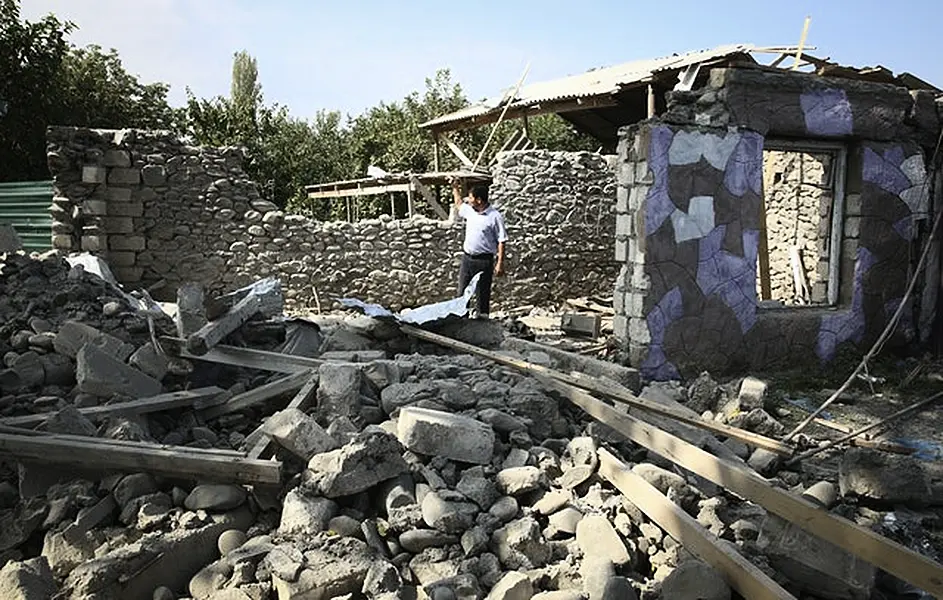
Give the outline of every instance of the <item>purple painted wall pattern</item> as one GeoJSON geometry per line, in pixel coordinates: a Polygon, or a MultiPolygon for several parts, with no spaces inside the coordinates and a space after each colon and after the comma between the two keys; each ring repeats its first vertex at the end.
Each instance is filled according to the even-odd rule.
{"type": "Polygon", "coordinates": [[[818,88],[807,92],[800,95],[799,101],[805,120],[806,129],[811,135],[826,137],[834,137],[851,135],[853,131],[853,119],[852,106],[844,89],[818,88]]]}

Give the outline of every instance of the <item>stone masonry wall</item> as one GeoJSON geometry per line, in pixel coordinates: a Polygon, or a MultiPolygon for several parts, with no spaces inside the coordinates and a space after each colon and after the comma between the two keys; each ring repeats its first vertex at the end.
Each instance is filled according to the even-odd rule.
{"type": "MultiPolygon", "coordinates": [[[[860,353],[873,342],[902,301],[915,253],[939,204],[939,191],[928,186],[925,140],[936,139],[920,127],[940,125],[928,114],[917,115],[919,97],[889,86],[795,74],[727,71],[712,74],[709,86],[670,105],[665,118],[622,130],[619,150],[616,235],[616,256],[623,265],[615,287],[615,330],[644,379],[662,379],[694,375],[704,369],[718,372],[828,364],[846,345],[860,353]],[[763,151],[766,137],[798,136],[811,140],[842,140],[848,152],[838,308],[765,309],[759,307],[756,282],[761,200],[763,193],[763,151]]],[[[899,339],[912,339],[920,298],[912,298],[898,329],[899,339]]]]}
{"type": "MultiPolygon", "coordinates": [[[[140,131],[107,131],[52,127],[48,133],[48,160],[55,183],[53,245],[62,252],[87,251],[105,256],[122,283],[148,286],[165,281],[158,295],[170,300],[181,282],[198,281],[214,292],[227,291],[268,275],[281,277],[289,307],[301,311],[317,307],[332,308],[337,297],[352,296],[398,309],[453,297],[461,249],[462,226],[420,217],[402,221],[386,217],[358,222],[321,222],[282,212],[261,197],[242,169],[243,156],[239,148],[192,148],[167,133],[140,131]]],[[[495,281],[494,301],[499,306],[554,301],[610,289],[617,269],[611,255],[614,223],[610,198],[614,195],[615,181],[610,159],[589,153],[528,152],[503,154],[495,169],[491,195],[495,206],[504,212],[509,231],[508,277],[495,281]]]]}

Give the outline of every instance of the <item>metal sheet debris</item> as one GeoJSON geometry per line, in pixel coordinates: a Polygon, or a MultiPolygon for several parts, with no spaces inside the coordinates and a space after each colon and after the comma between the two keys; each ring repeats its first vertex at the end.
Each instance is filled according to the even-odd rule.
{"type": "Polygon", "coordinates": [[[391,319],[401,323],[420,325],[442,320],[451,316],[462,317],[468,315],[468,302],[475,293],[480,277],[480,273],[473,277],[461,296],[448,300],[421,306],[413,309],[408,308],[395,314],[381,305],[368,303],[355,298],[343,298],[338,301],[345,307],[358,309],[368,316],[384,319],[391,319]]]}

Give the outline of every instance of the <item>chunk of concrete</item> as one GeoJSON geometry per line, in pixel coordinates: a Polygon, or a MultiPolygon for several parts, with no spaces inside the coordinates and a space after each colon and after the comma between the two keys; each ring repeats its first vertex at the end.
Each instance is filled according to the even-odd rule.
{"type": "Polygon", "coordinates": [[[383,432],[376,431],[363,434],[352,442],[336,450],[315,455],[308,461],[308,469],[305,473],[305,485],[317,490],[321,495],[332,498],[360,493],[384,481],[394,478],[407,471],[408,467],[402,456],[402,447],[395,437],[383,432]]]}
{"type": "Polygon", "coordinates": [[[908,456],[897,455],[864,448],[850,448],[843,454],[839,469],[839,486],[842,496],[855,495],[887,503],[921,506],[927,503],[932,494],[929,475],[918,459],[908,456]]]}
{"type": "Polygon", "coordinates": [[[576,526],[576,541],[585,556],[598,556],[607,559],[616,565],[624,565],[632,563],[632,558],[625,545],[607,517],[600,515],[585,515],[576,526]]]}
{"type": "Polygon", "coordinates": [[[129,358],[129,364],[159,381],[165,377],[168,371],[170,361],[167,356],[157,351],[150,341],[136,350],[129,358]]]}
{"type": "Polygon", "coordinates": [[[281,520],[278,529],[279,535],[290,535],[311,536],[327,530],[329,522],[340,511],[337,503],[330,499],[310,495],[301,488],[295,488],[286,495],[283,502],[281,520]]]}
{"type": "Polygon", "coordinates": [[[84,345],[90,344],[98,348],[107,354],[122,362],[126,361],[134,351],[134,347],[113,336],[88,325],[75,321],[65,321],[59,329],[53,342],[54,349],[57,353],[76,359],[79,352],[84,345]]]}
{"type": "Polygon", "coordinates": [[[215,484],[197,485],[186,498],[184,504],[188,510],[227,511],[243,505],[248,497],[245,488],[237,485],[215,484]]]}
{"type": "Polygon", "coordinates": [[[316,454],[333,450],[337,447],[336,441],[318,424],[316,420],[297,408],[287,408],[272,415],[262,426],[262,430],[280,445],[306,462],[316,454]]]}
{"type": "Polygon", "coordinates": [[[318,409],[318,417],[328,423],[332,418],[343,417],[353,418],[359,415],[361,405],[360,394],[362,382],[362,371],[357,365],[337,364],[328,362],[323,364],[319,368],[319,386],[317,391],[318,409]]]}
{"type": "Polygon", "coordinates": [[[117,394],[134,398],[145,398],[161,394],[162,386],[159,381],[109,355],[97,346],[90,343],[84,345],[77,354],[77,375],[78,387],[81,392],[107,397],[117,394]]]}
{"type": "Polygon", "coordinates": [[[689,560],[681,564],[663,580],[661,590],[662,597],[680,600],[729,600],[732,594],[731,589],[719,572],[709,565],[699,560],[689,560]]]}
{"type": "Polygon", "coordinates": [[[0,569],[0,598],[7,600],[47,600],[53,597],[57,591],[57,587],[53,574],[45,557],[41,556],[23,561],[10,561],[0,569]]]}
{"type": "Polygon", "coordinates": [[[458,534],[470,528],[475,523],[475,517],[479,511],[478,506],[472,503],[446,499],[437,492],[428,492],[421,502],[423,520],[428,526],[446,533],[458,534]]]}
{"type": "Polygon", "coordinates": [[[273,586],[279,600],[298,599],[324,599],[341,597],[347,594],[360,594],[368,573],[376,560],[369,547],[361,541],[348,537],[342,538],[336,537],[326,539],[322,545],[303,554],[307,562],[295,581],[287,581],[273,574],[273,586]]]}
{"type": "Polygon", "coordinates": [[[534,589],[533,584],[527,576],[519,572],[510,572],[505,574],[491,590],[486,600],[531,600],[534,593],[534,589]]]}
{"type": "Polygon", "coordinates": [[[497,473],[496,480],[498,489],[503,493],[509,495],[518,495],[528,493],[540,489],[544,480],[542,472],[536,466],[523,466],[503,469],[497,473]]]}
{"type": "Polygon", "coordinates": [[[752,376],[749,376],[744,378],[741,384],[738,396],[738,401],[741,411],[746,412],[755,409],[764,409],[766,401],[767,383],[752,376]]]}
{"type": "Polygon", "coordinates": [[[544,567],[551,558],[551,547],[542,537],[538,522],[531,517],[525,517],[514,521],[495,531],[492,537],[492,544],[495,548],[501,562],[506,568],[514,570],[525,570],[544,567]]]}
{"type": "Polygon", "coordinates": [[[435,410],[412,407],[407,407],[400,410],[398,422],[398,437],[402,444],[411,451],[426,455],[439,456],[461,462],[480,464],[490,464],[493,455],[495,439],[494,430],[488,425],[471,418],[435,410]]]}

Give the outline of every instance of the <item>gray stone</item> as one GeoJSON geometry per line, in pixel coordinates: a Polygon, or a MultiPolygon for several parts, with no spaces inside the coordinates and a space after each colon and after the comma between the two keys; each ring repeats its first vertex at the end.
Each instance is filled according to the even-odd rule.
{"type": "MultiPolygon", "coordinates": [[[[582,581],[583,589],[589,600],[609,600],[606,596],[606,588],[609,582],[615,575],[615,569],[613,563],[604,557],[598,556],[590,556],[583,559],[579,569],[580,577],[582,581]]],[[[671,596],[662,596],[667,600],[671,596]]]]}
{"type": "Polygon", "coordinates": [[[478,403],[478,398],[473,391],[471,387],[460,381],[450,380],[440,380],[435,382],[439,392],[439,398],[443,404],[449,408],[458,411],[465,410],[473,407],[478,403]]]}
{"type": "Polygon", "coordinates": [[[260,564],[273,576],[288,582],[296,581],[304,565],[305,558],[302,552],[293,545],[287,543],[276,546],[266,555],[260,564]]]}
{"type": "Polygon", "coordinates": [[[463,550],[466,556],[474,556],[482,553],[487,550],[489,542],[489,537],[481,527],[474,527],[467,530],[462,534],[460,542],[463,550]]]}
{"type": "Polygon", "coordinates": [[[775,437],[783,434],[786,428],[771,415],[763,409],[758,408],[745,412],[741,412],[731,417],[728,421],[730,425],[761,434],[770,437],[775,437]]]}
{"type": "Polygon", "coordinates": [[[160,586],[153,591],[152,600],[177,600],[176,594],[169,588],[165,586],[160,586]]]}
{"type": "Polygon", "coordinates": [[[470,503],[446,500],[437,492],[429,492],[423,499],[421,504],[423,521],[430,527],[448,533],[459,534],[472,526],[479,510],[477,506],[470,503]]]}
{"type": "Polygon", "coordinates": [[[394,478],[407,471],[408,467],[402,456],[402,447],[393,436],[378,431],[363,434],[354,441],[336,450],[315,455],[309,460],[305,484],[318,491],[322,495],[332,498],[360,493],[384,481],[394,478]]]}
{"type": "Polygon", "coordinates": [[[803,497],[814,502],[820,506],[827,509],[832,507],[836,503],[838,491],[834,483],[827,481],[820,481],[807,488],[802,494],[803,497]]]}
{"type": "Polygon", "coordinates": [[[587,465],[580,465],[566,469],[566,470],[556,482],[558,485],[568,490],[574,489],[590,479],[595,474],[595,467],[587,465]]]}
{"type": "Polygon", "coordinates": [[[394,594],[402,588],[403,584],[402,579],[396,566],[384,560],[379,561],[375,561],[370,567],[365,577],[361,592],[371,597],[376,597],[382,594],[394,594]]]}
{"type": "Polygon", "coordinates": [[[381,390],[381,404],[385,412],[390,415],[402,408],[424,400],[430,400],[438,397],[438,389],[433,382],[427,381],[413,382],[393,383],[381,390]]]}
{"type": "Polygon", "coordinates": [[[538,513],[542,515],[549,515],[558,511],[568,504],[573,498],[572,493],[568,490],[553,489],[547,492],[533,505],[533,509],[538,513]]]}
{"type": "Polygon", "coordinates": [[[321,545],[304,553],[306,563],[295,581],[288,581],[273,575],[273,586],[278,598],[334,598],[350,594],[357,594],[361,592],[368,573],[376,561],[370,548],[360,541],[349,537],[341,538],[329,538],[321,545]]]}
{"type": "Polygon", "coordinates": [[[767,383],[752,376],[748,376],[743,379],[739,390],[738,399],[740,410],[746,412],[755,409],[761,409],[765,408],[767,383]]]}
{"type": "Polygon", "coordinates": [[[68,357],[54,353],[50,353],[40,357],[42,363],[44,374],[44,381],[45,385],[65,386],[70,386],[75,383],[75,369],[73,363],[68,357]]]}
{"type": "Polygon", "coordinates": [[[486,600],[531,600],[534,594],[534,588],[532,583],[528,577],[522,573],[516,572],[511,572],[504,575],[491,590],[486,600]]]}
{"type": "Polygon", "coordinates": [[[512,448],[502,464],[502,468],[522,467],[527,465],[530,460],[530,454],[528,451],[521,448],[512,448]]]}
{"type": "Polygon", "coordinates": [[[132,499],[158,492],[158,487],[156,482],[151,474],[143,473],[138,473],[125,476],[118,483],[112,491],[115,501],[119,507],[123,509],[132,499]]]}
{"type": "Polygon", "coordinates": [[[414,529],[402,533],[398,539],[400,545],[405,550],[412,553],[417,554],[428,548],[439,547],[451,545],[458,543],[459,539],[455,536],[435,529],[414,529]]]}
{"type": "Polygon", "coordinates": [[[495,438],[494,432],[490,426],[474,419],[433,410],[411,407],[401,409],[398,420],[398,437],[405,447],[417,453],[446,458],[461,462],[480,464],[489,464],[493,454],[495,438]]]}
{"type": "Polygon", "coordinates": [[[164,167],[160,165],[147,165],[141,168],[141,177],[143,180],[144,185],[158,187],[166,184],[166,175],[164,167]]]}
{"type": "Polygon", "coordinates": [[[12,225],[7,223],[2,223],[0,226],[0,253],[12,253],[22,249],[22,242],[12,225]]]}
{"type": "Polygon", "coordinates": [[[168,371],[170,360],[166,355],[157,351],[150,341],[136,350],[129,358],[129,364],[144,373],[159,381],[163,380],[168,371]]]}
{"type": "Polygon", "coordinates": [[[415,483],[412,477],[408,474],[402,474],[397,477],[387,481],[383,487],[384,506],[388,514],[395,509],[416,503],[415,488],[415,483]]]}
{"type": "Polygon", "coordinates": [[[337,443],[313,418],[296,408],[286,408],[274,414],[263,423],[262,430],[280,445],[296,456],[307,462],[313,455],[330,451],[337,448],[337,443]]]}
{"type": "Polygon", "coordinates": [[[217,541],[217,547],[222,557],[226,556],[245,544],[247,540],[247,536],[245,532],[237,529],[231,529],[221,533],[217,541]]]}
{"type": "Polygon", "coordinates": [[[514,432],[527,430],[526,424],[520,419],[506,412],[493,408],[488,408],[478,412],[477,416],[479,420],[489,425],[497,432],[503,435],[507,435],[514,432]]]}
{"type": "Polygon", "coordinates": [[[278,534],[285,535],[309,536],[327,530],[331,519],[338,513],[339,507],[333,500],[307,494],[302,488],[296,488],[288,492],[283,501],[281,518],[278,530],[278,534]]]}
{"type": "Polygon", "coordinates": [[[488,510],[492,505],[500,496],[495,485],[492,480],[486,477],[482,467],[479,466],[467,469],[462,473],[462,477],[456,485],[455,489],[474,502],[483,510],[488,510]]]}
{"type": "Polygon", "coordinates": [[[576,541],[585,556],[596,556],[604,558],[619,566],[631,564],[632,558],[625,544],[608,519],[601,515],[587,515],[581,519],[576,528],[576,541]]]}
{"type": "Polygon", "coordinates": [[[707,411],[715,411],[722,394],[720,386],[713,380],[708,372],[702,372],[691,384],[688,388],[686,405],[699,415],[707,411]]]}
{"type": "Polygon", "coordinates": [[[501,562],[506,568],[516,570],[524,570],[543,567],[547,564],[551,556],[551,548],[542,538],[538,522],[531,517],[525,517],[509,523],[495,532],[492,537],[492,544],[496,549],[501,562]]]}
{"type": "Polygon", "coordinates": [[[67,405],[53,414],[45,423],[45,430],[51,433],[67,434],[94,437],[97,433],[97,429],[94,424],[73,405],[67,405]]]}
{"type": "Polygon", "coordinates": [[[56,575],[62,577],[68,574],[72,569],[95,556],[95,543],[86,536],[67,536],[62,533],[52,531],[48,531],[45,536],[41,555],[47,560],[50,567],[56,575]]]}
{"type": "Polygon", "coordinates": [[[864,448],[850,448],[844,452],[839,468],[839,486],[842,496],[855,495],[888,503],[898,503],[920,506],[927,503],[932,494],[929,475],[918,459],[908,456],[897,455],[864,448]]]}
{"type": "Polygon", "coordinates": [[[496,501],[489,509],[489,513],[497,519],[501,523],[505,523],[515,518],[520,509],[518,501],[513,496],[504,496],[496,501]]]}
{"type": "Polygon", "coordinates": [[[330,519],[328,523],[327,530],[343,537],[354,537],[360,539],[364,539],[364,534],[361,522],[354,518],[346,515],[339,515],[330,519]]]}
{"type": "Polygon", "coordinates": [[[583,513],[573,507],[566,507],[548,516],[548,525],[544,532],[546,539],[557,539],[572,536],[576,533],[578,524],[583,518],[583,513]]]}
{"type": "Polygon", "coordinates": [[[81,348],[87,344],[94,345],[109,355],[122,362],[128,359],[135,350],[133,346],[124,342],[117,338],[85,324],[75,321],[66,321],[60,326],[54,341],[54,348],[57,353],[76,359],[81,348]]]}
{"type": "Polygon", "coordinates": [[[58,590],[53,574],[47,561],[43,556],[22,561],[11,561],[6,563],[0,571],[0,598],[7,600],[49,600],[58,590]]]}
{"type": "Polygon", "coordinates": [[[191,596],[196,600],[208,600],[216,592],[223,589],[233,575],[233,566],[228,561],[222,560],[218,560],[202,568],[191,578],[188,586],[188,590],[191,596]]]}
{"type": "Polygon", "coordinates": [[[247,492],[243,487],[235,485],[213,484],[197,485],[187,497],[184,504],[188,510],[227,511],[234,509],[242,505],[247,500],[247,492]]]}
{"type": "Polygon", "coordinates": [[[729,600],[731,596],[731,589],[720,574],[712,566],[697,560],[691,560],[682,563],[662,581],[661,592],[664,598],[683,600],[729,600]]]}
{"type": "Polygon", "coordinates": [[[97,346],[87,343],[78,353],[76,370],[78,387],[81,392],[107,397],[118,394],[135,398],[145,398],[160,394],[162,387],[159,381],[108,355],[97,346]]]}
{"type": "Polygon", "coordinates": [[[42,386],[45,380],[45,373],[42,361],[37,353],[33,351],[28,351],[17,356],[11,364],[11,368],[16,374],[22,387],[27,388],[34,388],[42,386]]]}
{"type": "Polygon", "coordinates": [[[638,596],[627,577],[617,576],[608,578],[603,590],[602,597],[608,600],[638,600],[638,596]]]}
{"type": "Polygon", "coordinates": [[[423,590],[427,595],[430,600],[478,600],[483,596],[477,579],[473,574],[467,573],[463,573],[450,577],[444,578],[424,586],[423,590]]]}
{"type": "Polygon", "coordinates": [[[342,417],[354,418],[358,416],[361,408],[360,391],[362,383],[362,373],[359,367],[351,365],[330,363],[321,364],[319,371],[319,386],[317,391],[318,407],[318,415],[325,423],[336,417],[342,417]]]}
{"type": "Polygon", "coordinates": [[[670,489],[677,493],[686,488],[686,483],[683,477],[655,465],[648,463],[640,463],[632,466],[632,471],[657,489],[663,494],[667,494],[670,489]]]}
{"type": "Polygon", "coordinates": [[[501,470],[496,477],[497,488],[503,493],[509,495],[520,495],[540,489],[544,481],[543,474],[537,467],[531,466],[526,466],[522,467],[514,467],[501,470]]]}
{"type": "Polygon", "coordinates": [[[748,465],[761,474],[768,476],[772,475],[777,471],[780,466],[782,461],[781,456],[777,454],[762,448],[758,448],[753,451],[748,460],[748,465]]]}
{"type": "MultiPolygon", "coordinates": [[[[588,597],[580,590],[569,589],[565,590],[558,590],[541,592],[534,595],[531,600],[584,600],[588,597]]],[[[633,600],[630,596],[628,600],[633,600]]]]}

